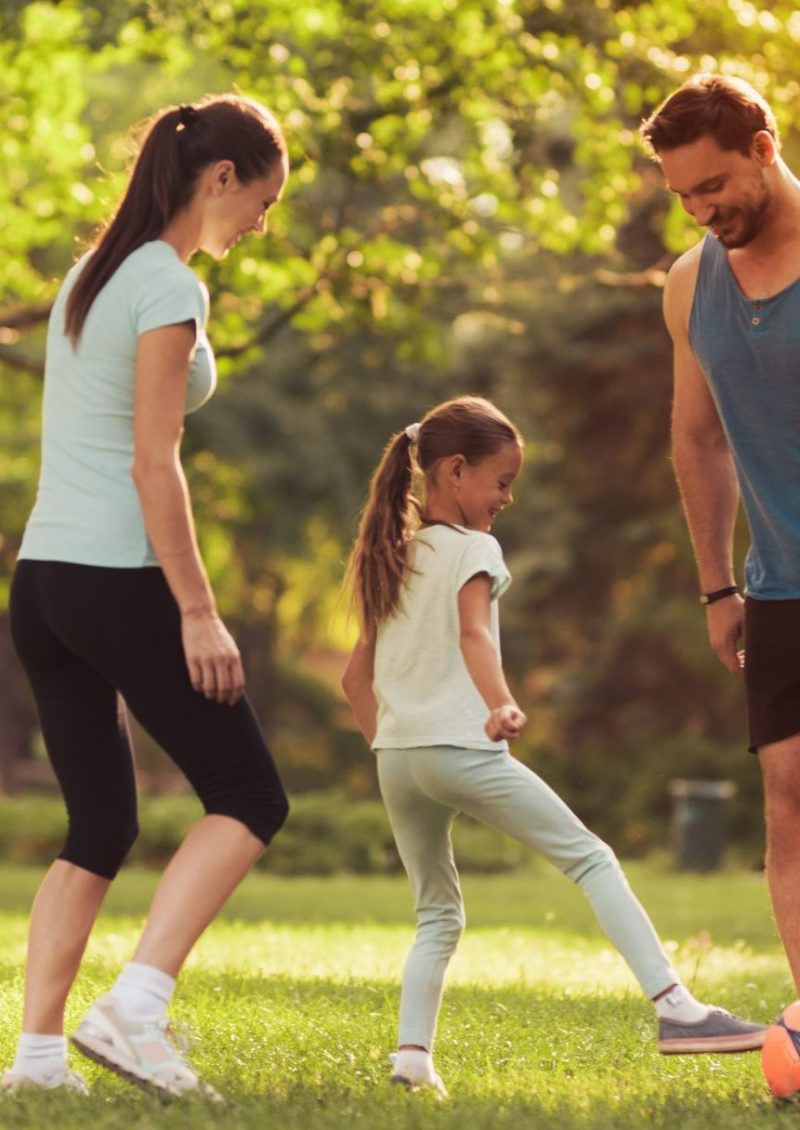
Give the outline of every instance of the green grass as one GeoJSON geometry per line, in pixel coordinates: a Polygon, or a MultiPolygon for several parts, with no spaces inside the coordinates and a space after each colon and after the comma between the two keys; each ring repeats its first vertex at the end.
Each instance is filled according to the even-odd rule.
{"type": "MultiPolygon", "coordinates": [[[[386,1130],[512,1130],[667,1128],[687,1130],[786,1124],[796,1113],[775,1111],[767,1098],[757,1056],[660,1057],[654,1049],[654,1017],[621,960],[598,932],[581,894],[559,876],[538,869],[509,876],[467,876],[463,882],[470,926],[451,967],[435,1058],[452,1096],[445,1102],[387,1087],[387,1052],[393,1048],[400,968],[412,937],[408,894],[402,878],[278,879],[262,874],[250,877],[201,941],[182,978],[173,1013],[196,1037],[191,1056],[199,1069],[228,1099],[221,1109],[190,1101],[164,1106],[88,1064],[79,1066],[94,1087],[89,1101],[38,1095],[0,1101],[1,1130],[138,1128],[329,1130],[350,1127],[386,1130]]],[[[777,941],[762,877],[753,873],[727,872],[705,877],[678,876],[654,865],[628,868],[633,885],[652,914],[682,974],[698,994],[756,1018],[770,1018],[794,995],[777,941]]],[[[112,890],[69,1005],[72,1026],[130,954],[155,878],[150,872],[126,871],[112,890]]],[[[26,911],[40,872],[6,866],[0,869],[0,1030],[6,1062],[13,1054],[21,997],[26,911]]]]}

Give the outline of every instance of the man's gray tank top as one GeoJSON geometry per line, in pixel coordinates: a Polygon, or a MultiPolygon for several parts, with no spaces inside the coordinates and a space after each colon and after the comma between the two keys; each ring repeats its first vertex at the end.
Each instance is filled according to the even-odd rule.
{"type": "Polygon", "coordinates": [[[800,599],[800,278],[776,294],[762,300],[745,297],[731,269],[725,249],[711,233],[705,237],[689,327],[690,344],[705,375],[733,453],[752,541],[745,564],[746,593],[758,599],[800,599]]]}

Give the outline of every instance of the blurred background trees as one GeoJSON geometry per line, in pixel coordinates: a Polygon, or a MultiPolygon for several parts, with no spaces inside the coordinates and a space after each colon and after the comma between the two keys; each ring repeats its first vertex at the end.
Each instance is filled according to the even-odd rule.
{"type": "MultiPolygon", "coordinates": [[[[644,850],[663,837],[667,779],[682,775],[733,777],[740,785],[735,829],[757,856],[760,833],[758,765],[745,754],[742,689],[712,658],[667,451],[671,354],[659,311],[664,271],[699,234],[673,203],[637,142],[637,125],[662,97],[697,69],[740,74],[764,91],[777,111],[790,167],[798,144],[789,115],[800,89],[794,76],[800,17],[791,3],[581,0],[71,0],[52,3],[6,0],[0,16],[0,245],[0,611],[36,483],[44,329],[59,278],[119,195],[130,153],[130,127],[162,106],[234,87],[271,105],[287,128],[293,174],[264,243],[248,240],[220,264],[199,256],[192,264],[209,286],[222,387],[212,403],[187,423],[186,460],[204,553],[223,610],[246,652],[251,694],[292,791],[340,786],[359,796],[374,790],[373,766],[341,703],[336,682],[352,633],[339,592],[343,566],[369,474],[388,436],[443,398],[471,391],[494,398],[526,431],[527,458],[515,505],[497,528],[516,580],[504,602],[504,653],[532,723],[518,751],[624,854],[644,850]]],[[[7,792],[49,780],[29,696],[11,655],[5,618],[0,619],[0,782],[7,792]]],[[[163,757],[139,734],[139,773],[148,788],[178,788],[163,757]]]]}

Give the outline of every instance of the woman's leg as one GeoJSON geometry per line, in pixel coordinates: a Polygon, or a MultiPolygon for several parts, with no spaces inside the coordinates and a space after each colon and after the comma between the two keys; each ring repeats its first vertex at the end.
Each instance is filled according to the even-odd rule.
{"type": "Polygon", "coordinates": [[[288,807],[281,781],[246,698],[231,706],[209,701],[191,687],[183,651],[179,612],[160,569],[118,570],[84,570],[82,600],[62,613],[60,628],[65,637],[118,688],[132,713],[188,778],[208,813],[189,834],[168,867],[157,890],[135,960],[175,977],[194,943],[286,819],[288,807]],[[86,605],[115,610],[104,617],[89,613],[95,627],[89,639],[83,627],[87,618],[86,605]]]}
{"type": "Polygon", "coordinates": [[[45,744],[64,797],[69,823],[64,847],[42,883],[33,903],[29,928],[22,1034],[13,1066],[3,1078],[3,1085],[12,1089],[19,1086],[64,1087],[86,1094],[85,1083],[67,1071],[67,1045],[62,1033],[65,1005],[98,911],[109,886],[136,835],[136,799],[129,743],[113,686],[63,644],[49,622],[46,594],[50,563],[21,561],[16,570],[11,595],[11,626],[15,647],[28,675],[37,704],[45,744]]]}
{"type": "Polygon", "coordinates": [[[405,964],[402,982],[398,1047],[432,1048],[447,966],[464,929],[464,909],[450,838],[454,810],[428,797],[415,783],[408,767],[410,750],[381,750],[378,754],[378,774],[381,791],[389,816],[400,856],[409,878],[415,904],[418,924],[416,938],[405,964]]]}
{"type": "MultiPolygon", "coordinates": [[[[23,1029],[26,1033],[61,1034],[65,1004],[100,905],[137,833],[135,786],[127,731],[114,688],[62,642],[49,623],[47,591],[51,563],[22,561],[15,572],[10,601],[11,628],[16,650],[25,668],[34,693],[46,748],[64,797],[69,826],[63,849],[42,883],[33,904],[29,932],[23,1029]]],[[[70,600],[70,591],[64,591],[63,600],[70,600]]]]}
{"type": "Polygon", "coordinates": [[[264,849],[264,844],[238,820],[222,815],[207,815],[193,827],[167,868],[156,891],[144,930],[134,956],[134,961],[154,966],[175,978],[196,941],[264,849]]]}
{"type": "Polygon", "coordinates": [[[67,997],[78,971],[89,936],[98,912],[110,884],[109,880],[62,860],[55,860],[38,890],[32,906],[28,938],[23,1026],[24,1033],[61,1034],[67,997]]]}
{"type": "MultiPolygon", "coordinates": [[[[198,794],[207,812],[176,854],[159,887],[134,962],[127,966],[108,996],[92,1007],[72,1040],[85,1054],[146,1088],[178,1094],[198,1088],[198,1078],[170,1042],[163,1021],[176,975],[195,941],[285,819],[289,805],[249,704],[243,698],[232,707],[210,702],[191,688],[183,652],[179,611],[159,569],[105,569],[56,563],[51,595],[54,626],[64,645],[118,689],[137,718],[183,771],[198,794]],[[69,585],[71,600],[57,599],[69,585]]],[[[101,793],[95,805],[102,808],[101,793]]]]}

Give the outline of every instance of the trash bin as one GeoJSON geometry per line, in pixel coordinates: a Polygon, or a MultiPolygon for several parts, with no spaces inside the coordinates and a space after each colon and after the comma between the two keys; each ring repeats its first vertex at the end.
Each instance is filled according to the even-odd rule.
{"type": "Polygon", "coordinates": [[[669,782],[668,789],[673,802],[672,833],[676,864],[679,869],[703,872],[714,870],[720,865],[726,841],[729,802],[736,794],[736,785],[730,781],[675,779],[669,782]]]}

